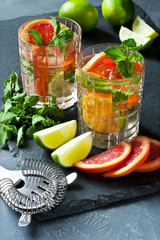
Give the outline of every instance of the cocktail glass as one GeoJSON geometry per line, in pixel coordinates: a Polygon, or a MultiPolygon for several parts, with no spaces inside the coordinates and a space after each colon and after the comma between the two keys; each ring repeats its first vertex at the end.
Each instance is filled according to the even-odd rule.
{"type": "Polygon", "coordinates": [[[142,67],[140,71],[131,77],[127,78],[110,80],[104,79],[100,77],[96,77],[96,74],[91,75],[87,72],[82,69],[90,59],[98,53],[102,52],[107,48],[116,44],[98,44],[89,47],[82,51],[78,57],[77,80],[78,106],[78,124],[80,133],[88,131],[92,131],[94,135],[94,146],[104,149],[106,149],[126,139],[130,140],[134,136],[138,135],[139,129],[140,113],[142,96],[143,90],[144,78],[145,64],[144,60],[136,64],[142,67]]]}
{"type": "Polygon", "coordinates": [[[39,46],[29,43],[22,38],[22,32],[25,26],[29,23],[36,20],[41,19],[49,19],[51,20],[50,16],[43,16],[29,20],[21,25],[18,31],[19,45],[19,49],[21,68],[21,72],[23,88],[27,93],[27,96],[34,95],[39,95],[40,100],[38,105],[42,105],[44,103],[48,104],[55,100],[60,108],[66,109],[72,106],[77,100],[77,87],[75,75],[76,64],[77,60],[77,56],[80,51],[81,47],[81,28],[76,22],[66,18],[60,17],[55,16],[63,27],[64,25],[72,30],[74,34],[74,40],[67,44],[58,46],[39,46]]]}

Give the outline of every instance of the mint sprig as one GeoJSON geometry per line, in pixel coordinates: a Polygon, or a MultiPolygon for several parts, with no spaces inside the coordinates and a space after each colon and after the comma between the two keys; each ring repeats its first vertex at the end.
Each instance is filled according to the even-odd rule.
{"type": "Polygon", "coordinates": [[[122,75],[122,76],[127,78],[132,76],[133,74],[133,70],[136,68],[134,64],[132,63],[135,61],[141,61],[143,58],[143,56],[139,53],[138,52],[141,48],[143,46],[139,45],[138,47],[134,39],[130,38],[122,42],[123,43],[119,46],[112,46],[103,51],[106,53],[104,54],[109,57],[116,63],[117,67],[122,75]]]}
{"type": "Polygon", "coordinates": [[[37,31],[35,29],[31,29],[30,31],[29,29],[27,33],[32,36],[35,40],[36,44],[39,46],[45,46],[46,44],[42,39],[42,35],[37,31]]]}
{"type": "Polygon", "coordinates": [[[51,105],[44,104],[43,107],[37,108],[36,109],[36,105],[39,100],[39,96],[29,96],[26,100],[26,92],[21,93],[22,86],[16,73],[13,71],[10,77],[5,80],[4,87],[4,95],[3,99],[4,103],[2,108],[0,112],[0,149],[5,145],[6,141],[13,137],[17,137],[17,145],[18,147],[26,136],[32,137],[34,132],[41,130],[47,127],[53,126],[64,120],[64,117],[62,109],[59,109],[54,100],[51,105]]]}
{"type": "MultiPolygon", "coordinates": [[[[34,29],[29,30],[27,33],[32,36],[35,40],[36,44],[39,46],[56,46],[65,45],[69,43],[74,39],[74,35],[72,30],[67,28],[63,27],[60,26],[60,22],[54,17],[51,16],[52,21],[54,29],[54,36],[49,40],[47,44],[42,40],[42,36],[39,32],[34,29]]],[[[62,47],[64,48],[60,48],[61,52],[65,48],[67,51],[66,46],[62,47]]]]}

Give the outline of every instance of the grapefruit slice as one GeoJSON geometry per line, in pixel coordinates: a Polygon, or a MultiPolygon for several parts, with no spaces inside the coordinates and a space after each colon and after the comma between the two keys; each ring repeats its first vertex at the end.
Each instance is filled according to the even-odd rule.
{"type": "Polygon", "coordinates": [[[82,69],[83,71],[88,72],[89,71],[99,63],[102,59],[106,57],[106,54],[103,52],[101,52],[97,54],[93,57],[92,57],[90,61],[88,61],[88,62],[82,69]]]}
{"type": "Polygon", "coordinates": [[[129,155],[118,167],[111,170],[105,173],[103,176],[106,177],[110,178],[119,177],[126,175],[132,172],[136,169],[141,165],[142,165],[144,161],[148,158],[150,151],[150,142],[148,137],[142,136],[136,136],[131,139],[131,151],[129,155]]]}
{"type": "Polygon", "coordinates": [[[28,23],[24,28],[22,32],[21,36],[23,39],[24,40],[28,42],[28,43],[35,44],[35,40],[34,39],[31,35],[27,34],[28,30],[34,29],[38,32],[42,34],[42,40],[45,41],[46,45],[48,43],[49,39],[53,37],[54,33],[54,28],[52,22],[52,20],[48,19],[37,19],[39,20],[35,20],[28,23]]]}
{"type": "Polygon", "coordinates": [[[149,156],[143,164],[134,171],[139,172],[150,172],[156,170],[160,168],[160,141],[159,141],[155,139],[150,139],[150,152],[149,156]]]}
{"type": "Polygon", "coordinates": [[[131,145],[128,141],[124,140],[124,141],[118,144],[111,147],[107,150],[104,152],[100,154],[98,154],[87,159],[79,161],[74,164],[75,167],[80,170],[87,173],[97,173],[104,172],[111,169],[115,167],[124,161],[124,160],[129,154],[131,150],[131,145]]]}

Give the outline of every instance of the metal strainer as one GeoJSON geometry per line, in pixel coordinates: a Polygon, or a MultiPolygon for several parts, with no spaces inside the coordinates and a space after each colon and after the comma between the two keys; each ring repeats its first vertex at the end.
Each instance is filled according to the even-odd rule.
{"type": "Polygon", "coordinates": [[[66,177],[60,168],[54,164],[45,161],[35,160],[23,160],[22,163],[21,170],[11,171],[13,170],[8,170],[0,166],[0,195],[4,202],[10,207],[17,212],[22,213],[18,224],[20,227],[27,226],[31,221],[31,215],[36,214],[47,211],[56,206],[61,202],[64,197],[65,193],[67,189],[67,184],[71,183],[76,177],[76,173],[72,173],[66,177]]]}

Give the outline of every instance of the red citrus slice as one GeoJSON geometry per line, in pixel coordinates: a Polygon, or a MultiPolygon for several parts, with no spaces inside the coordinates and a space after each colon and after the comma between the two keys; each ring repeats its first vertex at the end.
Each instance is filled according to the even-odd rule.
{"type": "Polygon", "coordinates": [[[53,37],[54,33],[54,30],[52,22],[50,19],[39,19],[28,23],[24,28],[22,32],[21,37],[26,41],[32,44],[35,44],[35,42],[34,38],[30,35],[27,34],[28,30],[34,29],[38,32],[42,34],[42,40],[46,42],[47,44],[49,40],[49,39],[53,37]]]}
{"type": "Polygon", "coordinates": [[[97,173],[104,172],[111,169],[115,167],[124,161],[124,160],[129,154],[131,150],[131,145],[128,141],[124,140],[124,141],[118,144],[111,147],[107,150],[104,152],[100,154],[98,154],[89,158],[75,163],[74,166],[80,170],[84,172],[91,173],[97,173]]]}
{"type": "Polygon", "coordinates": [[[150,139],[150,152],[149,156],[143,164],[134,171],[139,172],[150,172],[156,170],[160,168],[160,141],[159,141],[155,139],[150,139]]]}
{"type": "Polygon", "coordinates": [[[131,151],[129,155],[117,168],[114,168],[106,173],[102,176],[111,178],[118,177],[126,175],[130,173],[136,169],[141,165],[142,165],[144,161],[148,158],[150,151],[150,143],[149,138],[148,138],[144,136],[136,136],[131,139],[131,151]]]}

